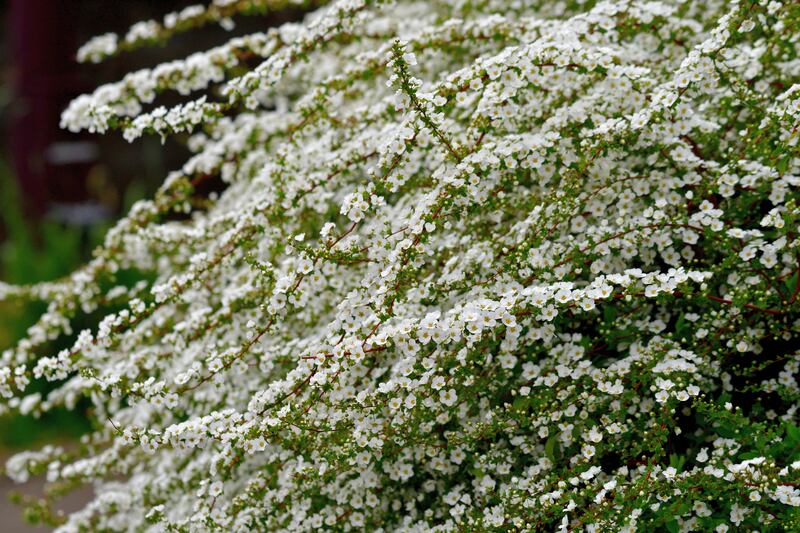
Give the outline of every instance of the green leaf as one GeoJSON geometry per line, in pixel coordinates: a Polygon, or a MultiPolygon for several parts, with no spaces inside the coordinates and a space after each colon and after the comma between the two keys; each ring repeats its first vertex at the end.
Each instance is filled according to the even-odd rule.
{"type": "Polygon", "coordinates": [[[785,281],[785,285],[790,294],[792,294],[796,288],[798,283],[798,275],[800,275],[800,271],[794,271],[796,272],[785,281]]]}
{"type": "Polygon", "coordinates": [[[559,443],[557,438],[555,435],[549,437],[545,445],[545,451],[547,456],[551,461],[555,461],[559,457],[561,452],[559,443]]]}
{"type": "Polygon", "coordinates": [[[612,323],[615,317],[616,313],[615,306],[610,305],[606,305],[603,309],[604,322],[608,325],[612,323]]]}
{"type": "Polygon", "coordinates": [[[716,433],[720,436],[724,438],[735,438],[737,434],[736,429],[732,427],[729,423],[723,421],[716,429],[716,433]]]}
{"type": "Polygon", "coordinates": [[[672,533],[679,533],[680,529],[678,524],[676,520],[673,519],[665,524],[666,528],[672,533]]]}
{"type": "Polygon", "coordinates": [[[741,460],[746,460],[753,459],[762,455],[757,451],[751,451],[749,452],[743,453],[738,455],[738,459],[741,460]]]}
{"type": "Polygon", "coordinates": [[[530,403],[530,399],[527,397],[519,395],[514,399],[513,404],[514,409],[521,410],[526,410],[530,403]]]}
{"type": "Polygon", "coordinates": [[[680,334],[684,329],[686,324],[685,315],[684,313],[681,313],[677,321],[676,320],[676,324],[675,328],[676,332],[680,334]]]}
{"type": "Polygon", "coordinates": [[[779,160],[776,166],[776,168],[781,175],[786,173],[788,169],[789,164],[791,160],[791,156],[785,156],[779,160]]]}
{"type": "Polygon", "coordinates": [[[796,443],[800,443],[800,428],[792,423],[786,423],[786,432],[789,439],[796,443]]]}
{"type": "Polygon", "coordinates": [[[670,454],[670,466],[675,468],[679,472],[681,471],[686,459],[685,455],[670,454]]]}

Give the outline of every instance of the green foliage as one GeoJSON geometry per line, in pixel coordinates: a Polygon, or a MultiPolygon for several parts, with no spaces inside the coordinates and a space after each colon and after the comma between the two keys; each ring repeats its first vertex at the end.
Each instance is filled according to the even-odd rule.
{"type": "MultiPolygon", "coordinates": [[[[13,178],[4,164],[0,161],[0,223],[6,234],[6,240],[0,244],[0,280],[17,284],[27,284],[56,279],[70,272],[84,259],[82,230],[45,220],[36,232],[32,231],[22,212],[19,192],[13,178]]],[[[14,415],[0,416],[0,448],[25,448],[40,442],[73,439],[84,433],[89,428],[87,420],[81,413],[61,408],[38,418],[32,416],[14,415]]],[[[11,300],[0,302],[0,351],[24,337],[27,327],[35,322],[45,309],[43,302],[11,300]]],[[[39,392],[52,388],[39,383],[39,392]]],[[[101,234],[104,228],[97,228],[93,235],[101,234]]]]}

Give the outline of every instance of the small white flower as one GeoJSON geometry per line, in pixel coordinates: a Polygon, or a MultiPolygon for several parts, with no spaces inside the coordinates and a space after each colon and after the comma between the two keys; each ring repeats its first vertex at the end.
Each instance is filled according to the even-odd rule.
{"type": "Polygon", "coordinates": [[[439,393],[440,400],[443,404],[447,406],[451,406],[455,404],[457,400],[457,395],[455,389],[448,389],[446,390],[441,390],[439,393]]]}
{"type": "Polygon", "coordinates": [[[591,445],[585,444],[582,448],[582,454],[587,460],[592,458],[595,454],[595,447],[591,445]]]}
{"type": "Polygon", "coordinates": [[[416,398],[413,394],[409,394],[405,399],[404,404],[407,409],[412,409],[416,406],[417,402],[416,398]]]}

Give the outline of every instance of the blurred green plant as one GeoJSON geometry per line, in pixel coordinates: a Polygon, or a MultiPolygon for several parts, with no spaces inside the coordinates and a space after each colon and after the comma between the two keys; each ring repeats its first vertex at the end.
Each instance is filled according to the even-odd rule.
{"type": "MultiPolygon", "coordinates": [[[[107,221],[87,227],[70,226],[46,218],[37,223],[35,228],[27,221],[21,208],[22,203],[17,185],[7,166],[0,160],[0,225],[5,239],[0,245],[0,279],[13,284],[28,284],[57,279],[68,274],[86,259],[94,247],[99,244],[108,228],[107,221]]],[[[28,416],[0,416],[0,448],[22,448],[46,441],[75,439],[90,429],[87,419],[80,410],[69,411],[61,409],[38,419],[28,416]]],[[[42,313],[46,307],[45,302],[29,302],[9,301],[0,303],[0,350],[7,348],[24,336],[26,330],[42,313]]],[[[126,210],[144,193],[140,185],[127,188],[123,204],[126,210]]],[[[53,385],[33,384],[31,392],[46,393],[53,385]]]]}

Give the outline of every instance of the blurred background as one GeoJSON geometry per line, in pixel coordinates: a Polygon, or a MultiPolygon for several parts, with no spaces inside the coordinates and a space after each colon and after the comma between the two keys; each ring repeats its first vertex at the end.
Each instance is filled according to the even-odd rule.
{"type": "MultiPolygon", "coordinates": [[[[105,135],[75,134],[59,129],[60,113],[73,98],[102,84],[120,79],[126,72],[151,66],[220,44],[233,36],[258,31],[299,14],[286,12],[279,17],[250,17],[237,19],[233,31],[211,26],[174,37],[165,47],[146,48],[110,59],[100,65],[76,63],[76,50],[92,36],[108,32],[125,33],[134,22],[150,19],[162,20],[164,14],[198,2],[175,0],[0,0],[0,18],[3,30],[0,46],[0,280],[22,285],[62,277],[87,260],[109,226],[138,199],[152,194],[168,171],[179,167],[189,154],[179,139],[168,139],[164,146],[158,138],[144,138],[130,145],[114,132],[105,135]]],[[[90,428],[84,412],[55,412],[44,418],[0,415],[0,466],[13,452],[55,442],[69,446],[90,428]]],[[[0,351],[14,344],[40,315],[44,304],[0,303],[0,351]]],[[[0,476],[0,533],[44,531],[50,528],[25,525],[20,509],[10,503],[7,493],[13,488],[32,495],[42,490],[36,481],[24,487],[13,487],[9,479],[0,476]]],[[[89,495],[83,492],[65,501],[66,510],[79,508],[89,495]]],[[[168,94],[156,103],[168,105],[179,100],[168,94]]],[[[62,339],[52,350],[71,344],[71,339],[62,339]]],[[[75,332],[92,324],[74,324],[75,332]]],[[[34,384],[45,391],[47,384],[34,384]]]]}

